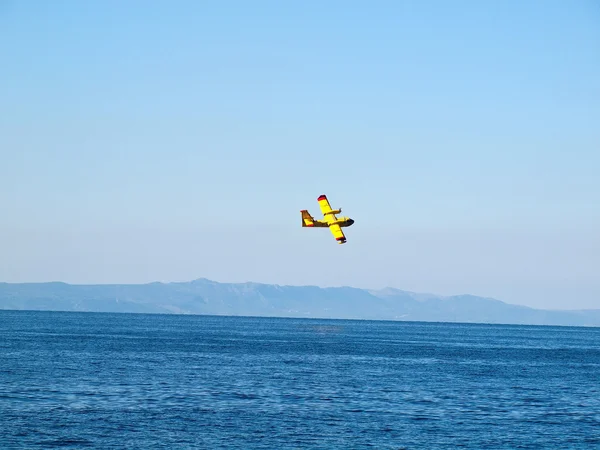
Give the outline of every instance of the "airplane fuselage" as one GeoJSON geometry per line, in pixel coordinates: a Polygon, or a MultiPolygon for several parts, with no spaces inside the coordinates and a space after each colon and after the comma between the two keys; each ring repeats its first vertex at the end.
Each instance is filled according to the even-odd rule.
{"type": "Polygon", "coordinates": [[[319,227],[329,227],[330,225],[337,224],[341,227],[347,227],[351,226],[354,222],[354,220],[348,217],[332,217],[330,221],[323,219],[319,220],[315,220],[314,226],[319,227]]]}

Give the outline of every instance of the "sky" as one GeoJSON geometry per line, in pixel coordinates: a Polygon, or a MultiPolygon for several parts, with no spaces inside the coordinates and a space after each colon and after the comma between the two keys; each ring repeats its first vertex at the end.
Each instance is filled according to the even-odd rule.
{"type": "Polygon", "coordinates": [[[401,289],[445,295],[469,293],[541,309],[600,308],[600,4],[593,0],[421,1],[237,1],[201,2],[191,0],[104,2],[0,0],[0,282],[138,283],[208,278],[217,281],[401,289]],[[301,228],[300,209],[320,215],[316,198],[323,193],[356,223],[345,230],[348,242],[339,246],[327,229],[301,228]]]}

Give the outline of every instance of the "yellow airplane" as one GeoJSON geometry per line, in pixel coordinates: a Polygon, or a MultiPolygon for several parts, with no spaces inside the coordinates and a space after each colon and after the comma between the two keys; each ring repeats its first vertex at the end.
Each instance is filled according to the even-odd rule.
{"type": "Polygon", "coordinates": [[[301,210],[302,220],[302,227],[328,227],[339,244],[343,244],[346,242],[346,238],[341,228],[351,226],[354,222],[354,220],[348,217],[336,217],[336,214],[341,213],[341,208],[334,210],[331,207],[326,195],[320,195],[317,200],[324,217],[322,220],[315,220],[307,210],[301,210]]]}

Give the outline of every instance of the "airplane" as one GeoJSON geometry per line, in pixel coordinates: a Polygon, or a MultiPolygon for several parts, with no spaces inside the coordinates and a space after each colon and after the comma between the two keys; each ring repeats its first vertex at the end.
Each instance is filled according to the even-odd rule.
{"type": "Polygon", "coordinates": [[[322,220],[315,220],[307,210],[301,210],[302,222],[302,227],[329,227],[329,228],[337,242],[340,244],[346,243],[346,238],[341,228],[351,226],[354,222],[354,220],[348,217],[336,217],[336,214],[341,213],[341,208],[337,209],[332,209],[326,195],[320,195],[317,200],[324,217],[322,220]]]}

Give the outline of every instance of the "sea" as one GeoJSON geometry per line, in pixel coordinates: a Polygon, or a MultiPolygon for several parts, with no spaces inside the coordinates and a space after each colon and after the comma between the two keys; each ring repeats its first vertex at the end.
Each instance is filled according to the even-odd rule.
{"type": "Polygon", "coordinates": [[[359,449],[600,449],[600,328],[377,321],[72,312],[0,311],[0,449],[100,448],[107,449],[359,449]]]}

